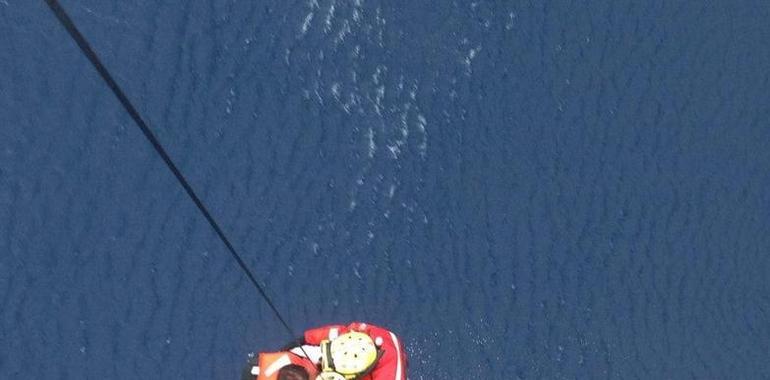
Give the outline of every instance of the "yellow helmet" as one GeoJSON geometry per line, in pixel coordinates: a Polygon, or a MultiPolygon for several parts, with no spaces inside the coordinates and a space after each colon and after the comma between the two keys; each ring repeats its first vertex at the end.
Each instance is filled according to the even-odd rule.
{"type": "Polygon", "coordinates": [[[370,336],[364,333],[352,331],[341,335],[335,339],[331,341],[330,352],[335,371],[347,377],[357,375],[365,372],[371,368],[378,358],[378,353],[376,345],[370,336]]]}

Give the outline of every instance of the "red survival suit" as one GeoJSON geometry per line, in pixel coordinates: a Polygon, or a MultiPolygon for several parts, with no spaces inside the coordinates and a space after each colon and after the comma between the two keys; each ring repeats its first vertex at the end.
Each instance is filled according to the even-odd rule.
{"type": "MultiPolygon", "coordinates": [[[[347,326],[341,325],[331,325],[307,330],[304,334],[304,339],[306,344],[315,346],[320,345],[323,340],[330,340],[350,331],[356,331],[368,334],[383,353],[370,373],[360,379],[363,380],[406,380],[407,360],[403,345],[393,333],[383,328],[366,323],[354,322],[347,326]]],[[[276,380],[279,368],[291,364],[297,364],[302,366],[309,372],[311,380],[315,379],[319,372],[319,367],[314,361],[289,351],[285,352],[261,353],[258,358],[259,368],[259,375],[254,378],[258,380],[276,380]]]]}
{"type": "Polygon", "coordinates": [[[330,340],[350,331],[356,331],[368,334],[383,353],[370,373],[360,379],[363,380],[406,380],[407,360],[403,344],[399,340],[393,333],[383,328],[374,325],[358,322],[354,322],[347,326],[339,325],[331,325],[308,330],[304,333],[304,338],[307,344],[314,345],[320,345],[323,340],[330,340]]]}

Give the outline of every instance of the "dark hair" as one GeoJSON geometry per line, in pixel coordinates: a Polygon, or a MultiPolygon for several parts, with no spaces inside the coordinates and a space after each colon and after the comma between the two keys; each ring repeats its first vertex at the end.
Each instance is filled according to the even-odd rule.
{"type": "Polygon", "coordinates": [[[278,380],[309,380],[309,375],[307,371],[302,366],[294,364],[289,365],[285,366],[278,371],[278,380]]]}

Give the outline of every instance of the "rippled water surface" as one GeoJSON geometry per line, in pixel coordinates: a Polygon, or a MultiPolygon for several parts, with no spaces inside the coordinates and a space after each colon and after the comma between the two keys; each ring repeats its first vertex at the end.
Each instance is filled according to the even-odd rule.
{"type": "MultiPolygon", "coordinates": [[[[218,219],[295,330],[354,318],[388,326],[402,336],[410,356],[410,378],[770,378],[770,115],[768,97],[770,90],[770,4],[764,1],[507,1],[243,0],[152,1],[61,0],[73,18],[218,219]]],[[[42,1],[0,0],[0,378],[235,379],[249,352],[281,346],[289,338],[157,155],[42,1]]]]}

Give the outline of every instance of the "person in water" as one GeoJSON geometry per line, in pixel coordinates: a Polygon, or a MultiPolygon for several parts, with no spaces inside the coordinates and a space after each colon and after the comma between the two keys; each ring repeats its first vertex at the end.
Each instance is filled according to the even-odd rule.
{"type": "Polygon", "coordinates": [[[243,380],[406,380],[407,359],[403,345],[395,334],[381,327],[365,323],[355,322],[346,326],[340,325],[329,325],[305,331],[304,336],[289,344],[282,351],[259,353],[255,362],[251,362],[244,372],[243,380]]]}

